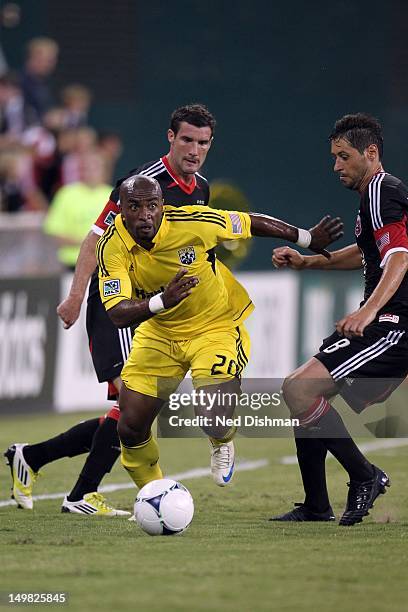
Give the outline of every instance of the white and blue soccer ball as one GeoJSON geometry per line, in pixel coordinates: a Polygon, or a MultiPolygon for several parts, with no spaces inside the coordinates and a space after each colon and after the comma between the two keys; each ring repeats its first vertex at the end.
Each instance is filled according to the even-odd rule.
{"type": "Polygon", "coordinates": [[[139,526],[149,535],[173,535],[180,534],[186,530],[192,521],[194,513],[194,504],[192,496],[186,487],[177,481],[169,479],[159,479],[151,482],[144,486],[139,492],[136,498],[134,506],[134,513],[135,519],[139,526]]]}

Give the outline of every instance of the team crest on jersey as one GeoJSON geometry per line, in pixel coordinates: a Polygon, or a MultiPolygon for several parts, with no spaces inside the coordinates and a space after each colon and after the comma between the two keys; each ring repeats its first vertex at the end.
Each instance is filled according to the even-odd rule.
{"type": "Polygon", "coordinates": [[[361,235],[362,229],[361,218],[359,214],[358,214],[356,219],[355,230],[355,236],[357,237],[361,235]]]}
{"type": "Polygon", "coordinates": [[[103,286],[103,291],[104,297],[107,297],[116,295],[120,294],[121,288],[121,284],[119,279],[112,279],[110,280],[104,281],[103,286]]]}
{"type": "Polygon", "coordinates": [[[180,261],[183,265],[188,265],[192,264],[195,260],[196,259],[196,255],[195,250],[193,246],[189,246],[185,248],[183,248],[178,250],[178,253],[180,261]]]}

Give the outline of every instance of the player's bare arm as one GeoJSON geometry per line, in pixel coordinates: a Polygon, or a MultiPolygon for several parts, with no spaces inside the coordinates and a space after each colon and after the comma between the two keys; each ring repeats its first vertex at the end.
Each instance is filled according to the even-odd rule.
{"type": "Polygon", "coordinates": [[[346,316],[336,324],[336,330],[341,334],[349,338],[355,336],[363,336],[364,330],[376,317],[378,312],[392,297],[399,287],[404,277],[408,270],[408,252],[396,252],[389,256],[382,275],[380,281],[371,295],[364,305],[356,311],[346,316]]]}
{"type": "Polygon", "coordinates": [[[113,323],[118,327],[128,327],[131,325],[138,324],[151,318],[157,313],[175,306],[185,299],[190,295],[192,290],[198,283],[199,279],[194,276],[186,276],[188,270],[182,267],[168,284],[163,292],[157,295],[152,298],[139,301],[133,300],[123,300],[110,309],[108,313],[113,323]]]}
{"type": "Polygon", "coordinates": [[[321,255],[306,256],[300,253],[296,250],[287,246],[277,248],[273,250],[272,259],[273,265],[277,268],[288,267],[295,270],[308,269],[341,270],[352,270],[362,268],[362,258],[360,250],[356,244],[353,244],[330,253],[331,257],[328,259],[321,255]]]}
{"type": "Polygon", "coordinates": [[[69,328],[75,323],[79,316],[81,307],[89,280],[96,267],[96,257],[95,252],[96,246],[99,236],[91,230],[82,243],[75,270],[69,294],[57,307],[57,313],[63,322],[65,330],[69,328]]]}
{"type": "Polygon", "coordinates": [[[251,223],[251,232],[253,236],[276,237],[296,243],[315,252],[320,253],[325,257],[330,258],[330,254],[324,249],[330,244],[343,236],[343,222],[337,217],[333,219],[328,215],[321,219],[319,223],[308,230],[303,230],[278,219],[266,215],[254,213],[250,213],[251,223]]]}

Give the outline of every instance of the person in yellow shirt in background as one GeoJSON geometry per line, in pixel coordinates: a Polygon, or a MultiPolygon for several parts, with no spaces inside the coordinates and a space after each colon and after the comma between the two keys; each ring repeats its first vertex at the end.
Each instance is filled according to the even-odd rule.
{"type": "Polygon", "coordinates": [[[62,187],[55,195],[44,223],[44,231],[55,238],[59,246],[58,253],[59,260],[66,269],[74,270],[81,244],[94,220],[99,215],[102,202],[109,198],[112,187],[104,182],[103,178],[105,173],[104,161],[101,155],[96,152],[89,152],[82,155],[80,162],[80,182],[70,184],[62,187]]]}

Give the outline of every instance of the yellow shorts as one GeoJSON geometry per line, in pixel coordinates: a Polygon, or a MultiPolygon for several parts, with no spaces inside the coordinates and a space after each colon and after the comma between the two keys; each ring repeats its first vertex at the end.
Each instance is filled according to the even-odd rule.
{"type": "Polygon", "coordinates": [[[193,383],[196,388],[230,380],[240,376],[248,361],[250,350],[250,338],[246,329],[242,323],[241,326],[223,331],[210,332],[187,340],[176,341],[157,335],[150,330],[144,331],[143,327],[138,328],[134,336],[131,352],[121,374],[122,379],[127,388],[151,396],[166,399],[170,393],[174,392],[189,370],[191,370],[193,383]]]}

